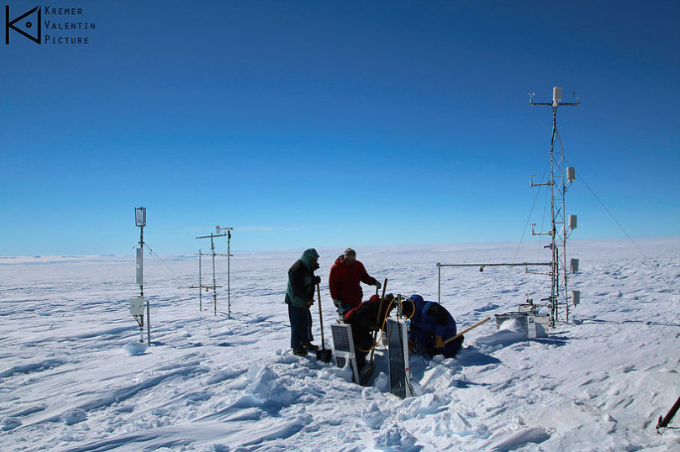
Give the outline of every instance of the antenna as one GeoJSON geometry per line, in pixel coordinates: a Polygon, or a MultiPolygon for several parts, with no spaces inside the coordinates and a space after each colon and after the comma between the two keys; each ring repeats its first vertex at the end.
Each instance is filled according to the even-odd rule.
{"type": "Polygon", "coordinates": [[[556,115],[559,107],[568,105],[573,106],[581,105],[579,97],[575,94],[577,101],[573,103],[562,102],[562,87],[553,87],[553,102],[545,103],[533,102],[534,93],[530,93],[530,105],[547,105],[552,107],[553,115],[553,125],[550,152],[551,170],[549,182],[535,184],[531,176],[531,187],[542,186],[549,186],[551,193],[551,230],[547,232],[535,232],[533,229],[536,224],[532,224],[532,235],[549,235],[551,239],[551,244],[545,247],[552,250],[552,260],[551,271],[545,274],[551,276],[551,294],[548,300],[551,313],[551,326],[554,327],[559,317],[559,307],[563,304],[567,323],[569,322],[569,303],[567,297],[567,285],[568,281],[567,266],[567,239],[569,229],[576,229],[577,222],[575,215],[569,216],[569,223],[566,222],[566,217],[565,199],[567,190],[575,179],[575,169],[571,167],[565,169],[564,162],[564,151],[556,124],[556,115]],[[559,148],[555,147],[556,137],[559,142],[559,148]]]}

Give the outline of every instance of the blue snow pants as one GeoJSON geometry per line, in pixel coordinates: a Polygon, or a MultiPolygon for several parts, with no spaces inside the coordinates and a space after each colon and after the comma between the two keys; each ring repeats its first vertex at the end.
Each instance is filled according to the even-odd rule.
{"type": "Polygon", "coordinates": [[[302,344],[311,343],[313,339],[311,328],[312,326],[312,319],[310,309],[306,307],[304,308],[297,307],[291,304],[288,304],[288,310],[291,327],[291,347],[298,350],[303,348],[302,344]]]}

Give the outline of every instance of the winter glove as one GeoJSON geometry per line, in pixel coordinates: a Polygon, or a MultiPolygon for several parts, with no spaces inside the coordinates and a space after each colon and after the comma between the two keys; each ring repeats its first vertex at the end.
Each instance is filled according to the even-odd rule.
{"type": "Polygon", "coordinates": [[[380,282],[376,280],[376,284],[374,285],[378,288],[376,289],[381,289],[382,286],[380,282]]]}
{"type": "Polygon", "coordinates": [[[313,284],[316,285],[320,284],[321,283],[321,279],[320,276],[314,276],[313,280],[313,284]]]}
{"type": "Polygon", "coordinates": [[[315,301],[313,300],[311,300],[306,303],[308,307],[311,307],[314,303],[315,301]]]}
{"type": "Polygon", "coordinates": [[[445,346],[444,342],[441,336],[435,336],[435,347],[439,349],[442,348],[446,347],[445,346]]]}

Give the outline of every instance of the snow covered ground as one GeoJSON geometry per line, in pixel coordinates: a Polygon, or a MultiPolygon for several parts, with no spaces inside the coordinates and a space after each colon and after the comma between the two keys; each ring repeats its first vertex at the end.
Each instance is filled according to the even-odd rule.
{"type": "MultiPolygon", "coordinates": [[[[287,269],[303,250],[237,254],[232,260],[232,318],[228,320],[225,289],[218,296],[218,316],[213,315],[211,294],[203,294],[204,311],[199,311],[198,291],[186,287],[198,283],[196,256],[145,256],[145,292],[151,300],[152,346],[138,344],[139,330],[129,311],[129,298],[139,292],[134,283],[134,257],[0,257],[0,451],[196,450],[201,451],[276,450],[527,451],[680,451],[680,417],[661,435],[655,429],[658,417],[666,413],[680,394],[680,239],[639,239],[639,250],[627,241],[571,241],[570,256],[580,258],[580,273],[572,276],[569,288],[581,290],[581,303],[571,324],[552,330],[548,339],[528,341],[507,323],[499,332],[491,321],[467,334],[464,348],[454,360],[412,358],[413,381],[423,394],[403,401],[391,395],[381,374],[369,388],[349,383],[346,370],[290,354],[287,310],[283,302],[287,269]]],[[[437,263],[546,261],[544,249],[531,245],[517,253],[517,244],[465,245],[358,249],[358,257],[377,279],[389,278],[388,293],[419,293],[429,300],[437,300],[437,263]]],[[[442,304],[454,315],[461,329],[493,314],[511,311],[529,295],[538,300],[547,295],[550,279],[507,268],[442,269],[442,304]]],[[[326,342],[330,345],[330,324],[335,318],[326,281],[331,264],[341,250],[319,249],[326,342]]],[[[217,282],[226,286],[226,262],[219,259],[217,282]]],[[[385,370],[383,351],[377,353],[378,370],[385,370]]],[[[317,309],[314,305],[316,342],[320,342],[317,309]]]]}

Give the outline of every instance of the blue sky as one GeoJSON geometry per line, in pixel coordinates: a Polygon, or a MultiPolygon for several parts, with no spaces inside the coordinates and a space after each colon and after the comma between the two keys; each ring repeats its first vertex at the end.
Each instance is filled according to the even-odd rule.
{"type": "MultiPolygon", "coordinates": [[[[553,86],[563,86],[565,102],[577,91],[582,105],[558,109],[558,124],[569,166],[576,166],[577,181],[567,194],[567,213],[579,215],[579,228],[571,238],[619,238],[625,235],[586,187],[583,179],[632,237],[680,236],[680,112],[680,3],[675,1],[635,2],[569,1],[552,2],[384,1],[74,1],[39,5],[83,9],[82,16],[44,16],[42,21],[96,23],[92,30],[42,30],[43,36],[87,36],[89,45],[36,44],[10,29],[10,44],[0,44],[0,255],[128,254],[140,235],[134,224],[134,207],[147,206],[146,240],[159,253],[192,252],[207,245],[193,238],[213,232],[216,224],[234,227],[233,250],[247,250],[413,244],[519,241],[528,220],[542,225],[547,198],[541,192],[530,217],[537,188],[529,188],[529,174],[543,175],[548,162],[552,120],[550,107],[530,107],[528,93],[535,92],[537,101],[550,101],[553,86]]],[[[11,20],[29,9],[25,2],[9,1],[11,20]]]]}

